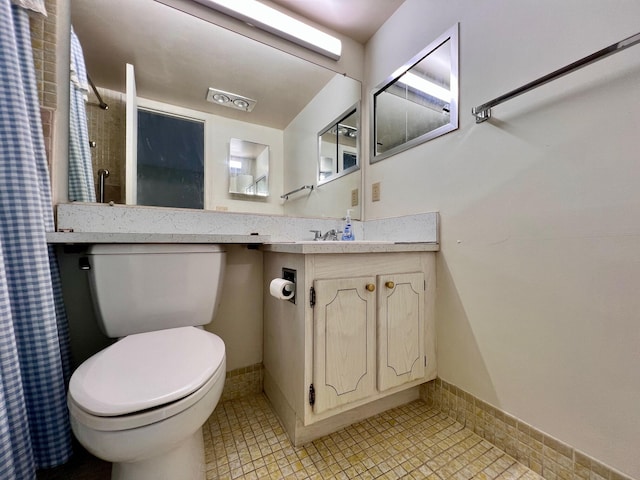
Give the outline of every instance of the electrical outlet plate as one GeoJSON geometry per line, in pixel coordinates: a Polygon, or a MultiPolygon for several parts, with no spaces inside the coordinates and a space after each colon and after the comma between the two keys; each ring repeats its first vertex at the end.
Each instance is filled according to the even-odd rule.
{"type": "Polygon", "coordinates": [[[353,207],[358,206],[359,200],[359,193],[357,187],[356,189],[352,189],[351,194],[351,206],[353,207]]]}
{"type": "Polygon", "coordinates": [[[372,200],[373,202],[380,201],[380,182],[377,182],[372,184],[372,200]]]}

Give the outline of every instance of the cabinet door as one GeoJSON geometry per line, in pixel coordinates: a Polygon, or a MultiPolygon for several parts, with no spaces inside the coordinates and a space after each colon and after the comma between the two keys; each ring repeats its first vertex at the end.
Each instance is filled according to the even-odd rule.
{"type": "Polygon", "coordinates": [[[425,367],[425,333],[424,316],[425,282],[423,272],[414,273],[381,275],[377,277],[378,307],[377,319],[378,335],[378,390],[383,391],[408,382],[424,377],[425,367]]]}
{"type": "Polygon", "coordinates": [[[348,279],[315,280],[314,284],[316,299],[314,310],[314,380],[315,396],[314,413],[320,413],[372,395],[375,389],[375,292],[367,290],[367,285],[375,289],[375,277],[357,277],[348,279]]]}

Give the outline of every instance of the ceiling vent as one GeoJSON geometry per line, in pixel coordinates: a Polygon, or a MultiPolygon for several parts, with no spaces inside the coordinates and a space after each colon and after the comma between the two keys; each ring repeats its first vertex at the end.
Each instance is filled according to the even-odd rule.
{"type": "Polygon", "coordinates": [[[251,112],[256,105],[257,101],[240,95],[216,89],[212,88],[209,88],[206,96],[206,100],[212,103],[219,105],[237,109],[242,111],[251,112]]]}

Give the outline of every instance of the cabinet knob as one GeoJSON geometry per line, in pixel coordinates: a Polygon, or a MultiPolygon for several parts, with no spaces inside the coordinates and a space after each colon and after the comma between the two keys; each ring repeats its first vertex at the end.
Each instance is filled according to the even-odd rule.
{"type": "Polygon", "coordinates": [[[365,288],[370,292],[376,291],[375,290],[375,285],[373,284],[367,284],[365,288]]]}
{"type": "Polygon", "coordinates": [[[385,281],[385,286],[390,289],[392,289],[396,286],[395,285],[393,281],[387,281],[386,283],[385,281]]]}

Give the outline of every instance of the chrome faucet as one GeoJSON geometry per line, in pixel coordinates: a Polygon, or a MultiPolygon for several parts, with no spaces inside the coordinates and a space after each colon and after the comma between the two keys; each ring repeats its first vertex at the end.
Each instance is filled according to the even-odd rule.
{"type": "Polygon", "coordinates": [[[325,241],[329,240],[332,241],[337,241],[338,239],[338,234],[342,233],[341,231],[334,229],[332,229],[328,231],[322,236],[322,240],[325,241]]]}
{"type": "Polygon", "coordinates": [[[327,231],[323,236],[321,230],[310,230],[310,232],[314,233],[314,241],[335,241],[339,240],[338,235],[342,233],[342,231],[334,229],[327,231]]]}

